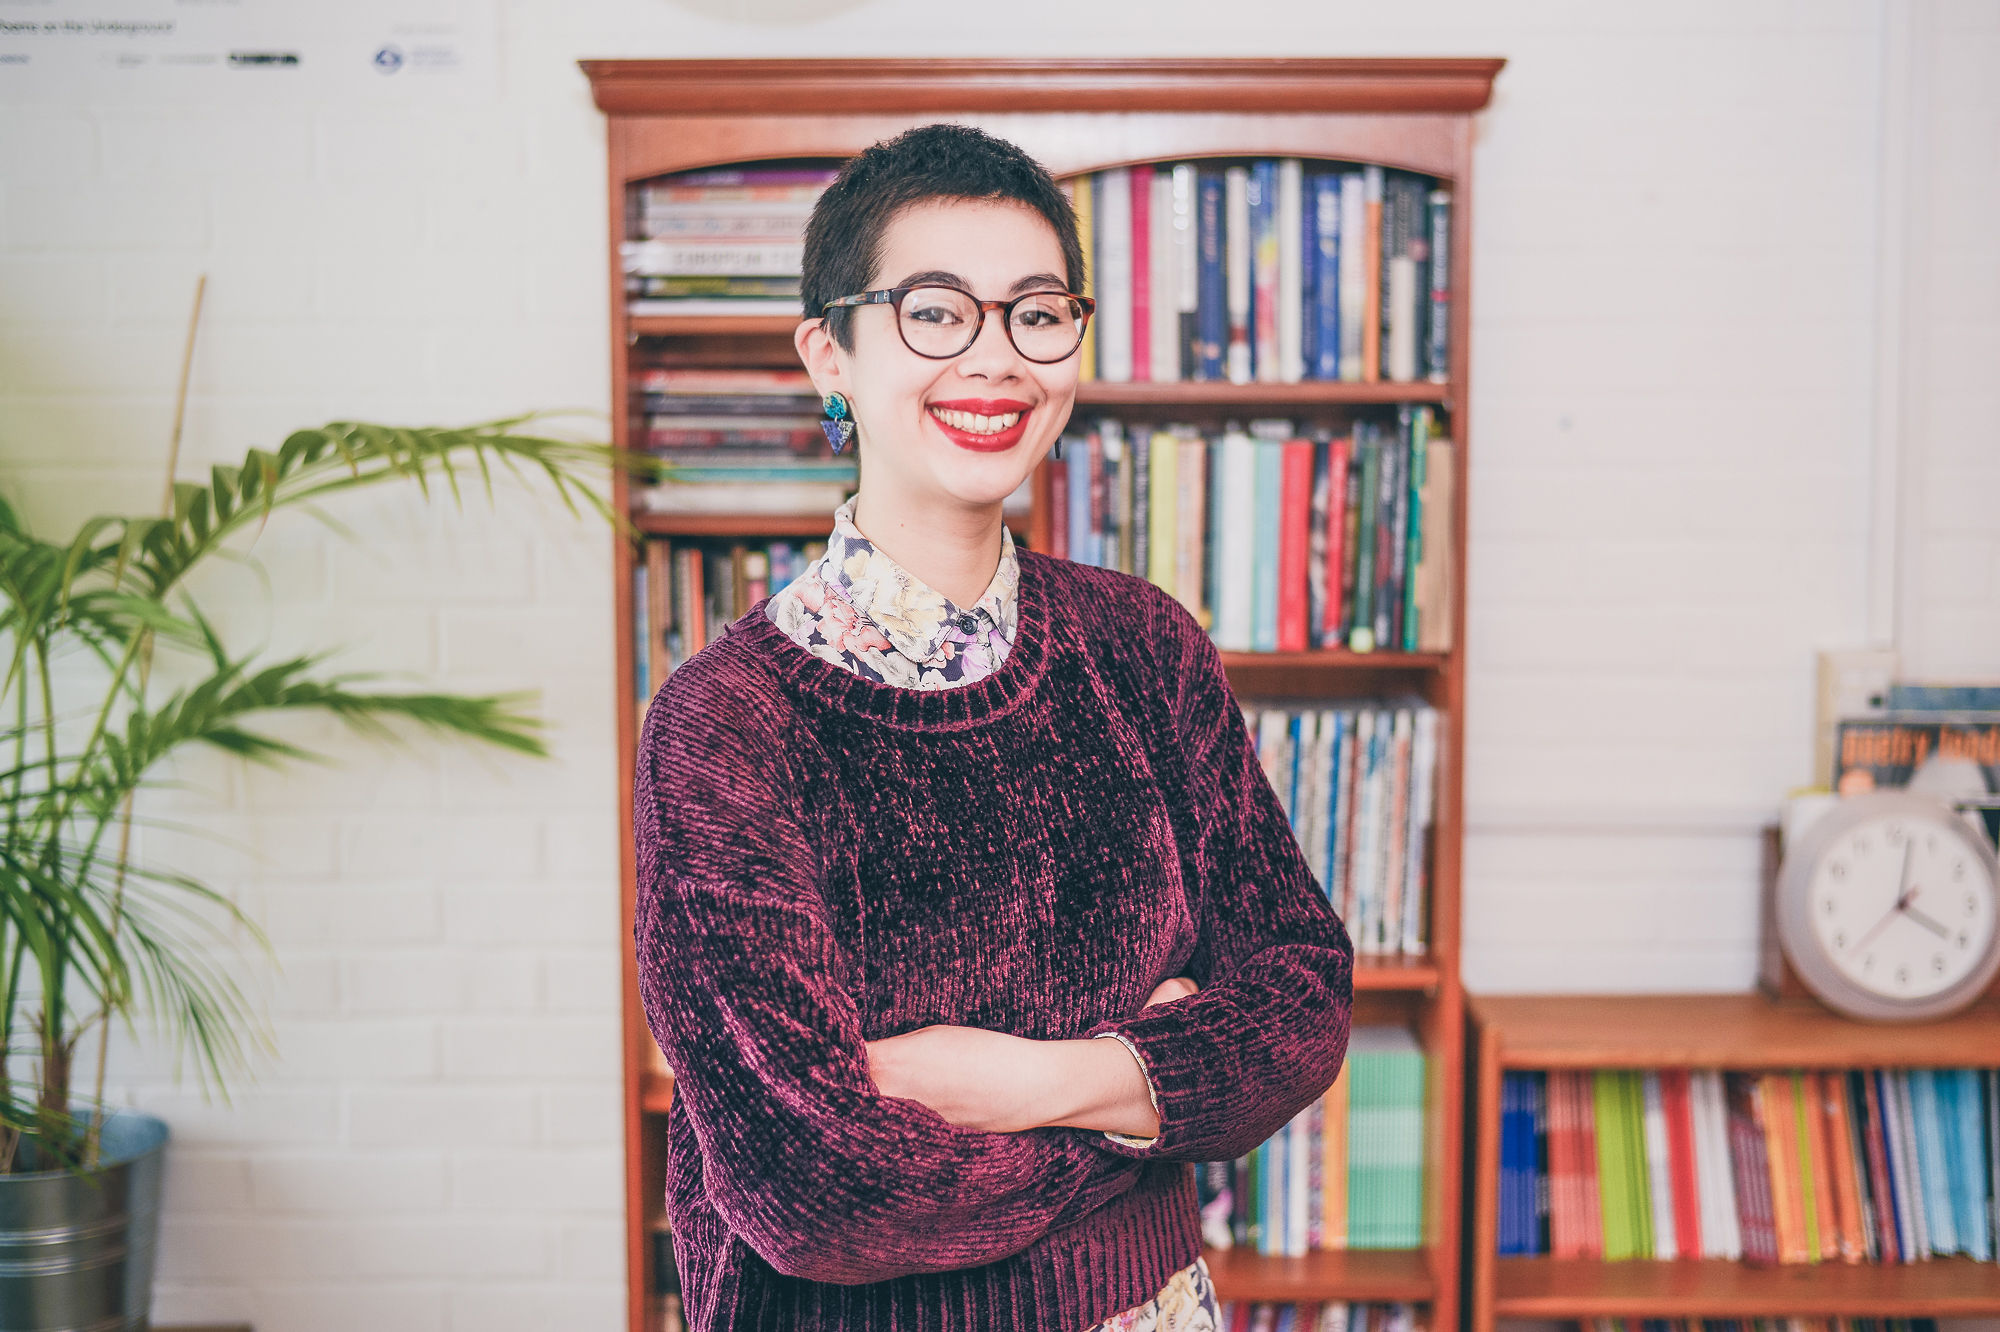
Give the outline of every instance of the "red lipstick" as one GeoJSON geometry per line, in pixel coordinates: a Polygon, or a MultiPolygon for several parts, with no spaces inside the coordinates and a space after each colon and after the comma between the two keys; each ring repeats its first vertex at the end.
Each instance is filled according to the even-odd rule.
{"type": "Polygon", "coordinates": [[[937,400],[927,405],[926,414],[944,435],[955,444],[974,451],[997,452],[1013,447],[1023,436],[1032,409],[1028,403],[1010,399],[972,399],[937,400]],[[998,432],[983,434],[962,430],[938,418],[929,408],[935,408],[978,415],[997,416],[1018,411],[1019,417],[1013,425],[998,432]]]}

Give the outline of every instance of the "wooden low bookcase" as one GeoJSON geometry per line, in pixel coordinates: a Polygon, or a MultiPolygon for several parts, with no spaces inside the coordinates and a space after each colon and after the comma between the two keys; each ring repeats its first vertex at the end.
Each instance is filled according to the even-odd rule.
{"type": "Polygon", "coordinates": [[[2000,1065],[2000,1005],[1988,1000],[1947,1021],[1902,1025],[1860,1023],[1837,1015],[1812,1000],[1779,1000],[1755,994],[1477,996],[1467,999],[1477,1093],[1472,1110],[1468,1247],[1470,1327],[1486,1332],[1500,1319],[1847,1317],[1949,1317],[2000,1313],[2000,1265],[1957,1256],[1900,1264],[1822,1262],[1764,1267],[1711,1259],[1605,1261],[1497,1255],[1502,1076],[1509,1071],[1687,1068],[1737,1070],[1921,1068],[2000,1065]]]}
{"type": "MultiPolygon", "coordinates": [[[[943,120],[973,124],[1017,143],[1065,179],[1117,166],[1251,156],[1288,156],[1419,172],[1449,186],[1451,196],[1449,359],[1447,382],[1085,382],[1078,387],[1079,413],[1109,409],[1146,422],[1273,416],[1336,422],[1406,403],[1430,405],[1456,448],[1458,484],[1439,524],[1448,528],[1451,586],[1464,588],[1467,477],[1473,114],[1486,105],[1502,61],[1479,59],[886,59],[872,60],[616,60],[582,62],[607,123],[610,384],[616,442],[633,446],[635,365],[798,367],[791,314],[628,315],[620,256],[631,191],[656,178],[694,168],[809,159],[834,163],[911,126],[943,120]]],[[[1423,1244],[1416,1249],[1315,1251],[1301,1257],[1268,1257],[1239,1249],[1206,1254],[1221,1298],[1232,1301],[1361,1300],[1414,1302],[1427,1328],[1458,1326],[1464,1022],[1459,970],[1465,617],[1462,597],[1453,597],[1447,651],[1226,652],[1223,656],[1238,696],[1273,703],[1370,699],[1392,691],[1419,696],[1440,713],[1435,819],[1429,850],[1428,952],[1414,959],[1362,959],[1356,970],[1356,1022],[1397,1022],[1415,1031],[1426,1055],[1423,1244]]],[[[628,947],[624,975],[628,1273],[632,1332],[646,1328],[654,1274],[649,1232],[661,1223],[672,1078],[657,1072],[628,947]]],[[[635,872],[630,821],[633,762],[645,700],[635,697],[635,643],[628,609],[644,552],[616,539],[610,568],[617,618],[619,821],[624,937],[631,938],[635,872]]],[[[830,513],[634,513],[646,535],[681,539],[826,536],[830,513]]],[[[1050,550],[1050,465],[1034,474],[1032,512],[1011,530],[1031,550],[1050,550]]],[[[614,504],[635,509],[629,478],[617,475],[614,504]]]]}

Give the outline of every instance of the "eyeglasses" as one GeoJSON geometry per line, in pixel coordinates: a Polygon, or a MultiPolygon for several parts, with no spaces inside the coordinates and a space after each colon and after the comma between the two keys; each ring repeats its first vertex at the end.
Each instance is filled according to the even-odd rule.
{"type": "Polygon", "coordinates": [[[889,303],[896,310],[896,324],[904,343],[916,354],[933,359],[950,359],[968,350],[983,329],[987,310],[1000,309],[1010,342],[1025,359],[1045,364],[1061,361],[1077,351],[1095,304],[1094,299],[1056,290],[1031,291],[1006,301],[983,301],[960,288],[932,284],[871,291],[829,300],[822,309],[889,303]]]}

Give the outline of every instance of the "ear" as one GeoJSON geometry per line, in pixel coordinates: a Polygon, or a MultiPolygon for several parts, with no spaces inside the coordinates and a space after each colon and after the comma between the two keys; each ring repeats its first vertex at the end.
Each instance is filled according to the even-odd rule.
{"type": "Polygon", "coordinates": [[[821,318],[802,321],[794,330],[795,347],[821,398],[835,390],[848,391],[847,379],[842,367],[838,348],[821,318]]]}

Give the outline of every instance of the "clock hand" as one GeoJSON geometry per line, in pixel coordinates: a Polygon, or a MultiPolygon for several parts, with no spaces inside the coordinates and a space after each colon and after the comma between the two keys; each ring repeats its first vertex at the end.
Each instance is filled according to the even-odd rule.
{"type": "Polygon", "coordinates": [[[1902,914],[1904,903],[1900,897],[1897,904],[1860,939],[1848,950],[1850,954],[1857,953],[1889,924],[1902,914]]]}
{"type": "Polygon", "coordinates": [[[1901,910],[1922,926],[1943,938],[1949,938],[1949,929],[1914,907],[1913,902],[1920,891],[1920,887],[1909,891],[1903,900],[1901,910]]]}
{"type": "Polygon", "coordinates": [[[1897,898],[1888,913],[1848,950],[1850,954],[1857,953],[1899,915],[1906,911],[1909,901],[1915,895],[1907,890],[1914,846],[1914,841],[1906,841],[1905,854],[1897,898]]]}

